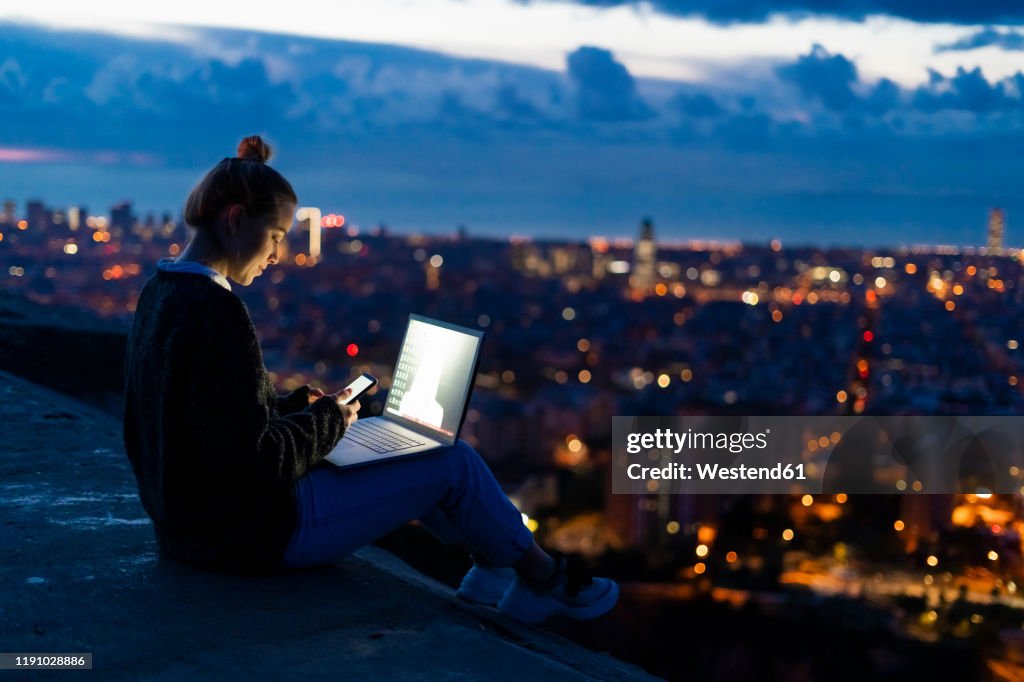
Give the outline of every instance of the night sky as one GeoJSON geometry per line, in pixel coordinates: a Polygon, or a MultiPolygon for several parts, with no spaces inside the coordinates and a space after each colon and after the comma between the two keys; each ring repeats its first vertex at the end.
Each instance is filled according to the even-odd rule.
{"type": "Polygon", "coordinates": [[[851,0],[834,12],[818,0],[621,3],[607,0],[580,4],[486,0],[350,4],[320,10],[306,0],[297,0],[290,14],[234,21],[190,1],[157,10],[110,3],[88,16],[47,1],[0,11],[0,193],[21,202],[38,196],[55,206],[83,204],[98,212],[127,197],[142,210],[178,211],[192,184],[246,134],[262,133],[278,148],[275,164],[293,181],[302,203],[345,214],[351,223],[369,227],[382,222],[400,232],[447,232],[465,224],[471,234],[552,236],[633,235],[642,216],[653,216],[659,237],[875,246],[918,243],[983,244],[989,208],[1006,209],[1008,246],[1020,246],[1024,212],[1024,75],[1018,69],[1024,50],[1024,6],[995,0],[968,3],[900,0],[851,0]]]}

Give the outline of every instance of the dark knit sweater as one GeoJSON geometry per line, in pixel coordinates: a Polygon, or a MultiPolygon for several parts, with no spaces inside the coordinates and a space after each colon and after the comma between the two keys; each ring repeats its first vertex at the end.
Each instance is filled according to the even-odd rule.
{"type": "Polygon", "coordinates": [[[127,346],[124,428],[125,449],[137,479],[141,502],[152,520],[160,549],[171,557],[206,568],[235,572],[260,572],[274,567],[283,555],[296,524],[295,481],[329,454],[344,432],[344,419],[332,398],[325,397],[308,406],[308,388],[279,399],[264,366],[256,334],[244,303],[234,294],[202,275],[161,271],[143,286],[127,346]]]}

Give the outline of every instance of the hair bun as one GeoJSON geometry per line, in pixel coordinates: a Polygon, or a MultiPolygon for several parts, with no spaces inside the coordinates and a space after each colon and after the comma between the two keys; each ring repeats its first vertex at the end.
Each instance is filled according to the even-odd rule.
{"type": "Polygon", "coordinates": [[[264,163],[272,157],[272,149],[261,137],[256,135],[245,137],[239,144],[238,149],[238,158],[248,160],[258,161],[264,163]]]}

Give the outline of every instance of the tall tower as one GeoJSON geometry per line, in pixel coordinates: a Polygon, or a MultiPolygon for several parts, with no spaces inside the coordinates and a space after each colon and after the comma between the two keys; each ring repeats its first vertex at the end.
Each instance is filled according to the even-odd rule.
{"type": "Polygon", "coordinates": [[[609,246],[606,239],[599,237],[592,237],[590,241],[592,264],[592,277],[596,280],[602,279],[607,273],[608,264],[612,262],[612,257],[608,254],[609,246]]]}
{"type": "Polygon", "coordinates": [[[297,220],[308,223],[309,239],[309,258],[312,260],[310,264],[314,264],[319,260],[321,253],[321,231],[323,218],[321,210],[316,207],[300,207],[296,213],[297,220]]]}
{"type": "Polygon", "coordinates": [[[988,251],[998,254],[1002,253],[1003,248],[1004,230],[1005,225],[1004,212],[998,208],[993,208],[990,212],[988,226],[988,251]]]}
{"type": "Polygon", "coordinates": [[[116,235],[129,233],[135,225],[136,217],[133,212],[133,206],[130,201],[126,200],[111,207],[110,212],[110,223],[111,231],[116,235]]]}
{"type": "Polygon", "coordinates": [[[81,220],[81,212],[79,207],[75,206],[70,206],[67,211],[68,227],[72,232],[76,231],[80,228],[81,220]]]}
{"type": "Polygon", "coordinates": [[[3,210],[0,214],[0,223],[4,223],[13,224],[15,221],[15,201],[8,199],[3,202],[3,210]]]}
{"type": "Polygon", "coordinates": [[[653,231],[653,223],[650,218],[644,218],[641,225],[639,238],[634,248],[632,274],[630,278],[630,287],[635,290],[646,292],[653,288],[656,280],[656,246],[653,231]]]}
{"type": "Polygon", "coordinates": [[[28,224],[33,230],[43,230],[49,228],[49,221],[46,209],[42,201],[38,200],[29,200],[26,205],[26,216],[28,224]]]}

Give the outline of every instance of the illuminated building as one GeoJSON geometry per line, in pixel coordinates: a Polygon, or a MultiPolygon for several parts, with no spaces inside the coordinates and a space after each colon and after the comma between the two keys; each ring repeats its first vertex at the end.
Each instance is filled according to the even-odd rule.
{"type": "Polygon", "coordinates": [[[314,215],[310,215],[309,228],[309,255],[311,259],[319,259],[321,252],[321,228],[319,211],[314,215]]]}
{"type": "Polygon", "coordinates": [[[576,264],[576,252],[565,247],[553,247],[551,250],[551,255],[554,273],[559,275],[567,273],[574,269],[576,264]]]}
{"type": "Polygon", "coordinates": [[[177,228],[177,224],[170,213],[163,213],[161,220],[162,227],[161,229],[164,237],[171,237],[177,228]]]}
{"type": "Polygon", "coordinates": [[[440,285],[440,281],[439,277],[440,271],[440,267],[435,265],[429,260],[425,263],[424,268],[426,279],[426,286],[428,290],[437,290],[440,285]]]}
{"type": "Polygon", "coordinates": [[[46,229],[49,225],[49,217],[42,201],[34,200],[29,200],[26,205],[26,217],[29,227],[35,230],[46,229]]]}
{"type": "Polygon", "coordinates": [[[551,265],[542,257],[542,253],[531,240],[520,240],[513,238],[511,253],[511,258],[514,265],[519,271],[532,276],[546,277],[551,275],[551,265]]]}
{"type": "Polygon", "coordinates": [[[634,248],[632,273],[630,279],[630,286],[634,291],[645,292],[652,290],[657,278],[656,263],[656,256],[657,250],[653,233],[653,223],[648,217],[641,222],[640,236],[634,248]]]}
{"type": "Polygon", "coordinates": [[[1003,246],[1005,222],[1004,217],[1004,212],[998,208],[994,208],[990,211],[988,227],[988,249],[995,253],[1002,253],[1003,246]]]}
{"type": "Polygon", "coordinates": [[[68,208],[67,215],[68,227],[70,231],[77,231],[80,227],[84,219],[86,213],[82,207],[73,206],[68,208]]]}
{"type": "Polygon", "coordinates": [[[596,237],[590,240],[592,263],[592,277],[595,279],[602,279],[608,271],[608,265],[613,261],[613,257],[608,253],[609,249],[609,245],[607,239],[596,237]]]}
{"type": "Polygon", "coordinates": [[[135,217],[132,210],[132,203],[129,201],[124,201],[111,207],[111,212],[110,225],[111,231],[116,233],[119,229],[123,233],[129,233],[135,224],[135,217]]]}
{"type": "Polygon", "coordinates": [[[900,495],[899,504],[900,537],[906,552],[911,553],[918,551],[922,544],[926,545],[938,537],[940,533],[947,531],[953,526],[954,495],[900,495]]]}
{"type": "Polygon", "coordinates": [[[0,215],[0,223],[7,224],[13,224],[15,221],[15,202],[9,199],[4,201],[3,206],[3,211],[0,215]]]}
{"type": "Polygon", "coordinates": [[[510,258],[513,268],[520,272],[526,272],[527,261],[532,251],[532,244],[525,240],[517,240],[513,239],[511,243],[510,252],[510,258]]]}
{"type": "Polygon", "coordinates": [[[321,209],[314,207],[300,207],[296,213],[296,218],[300,221],[301,226],[309,232],[309,247],[308,254],[313,264],[320,259],[321,252],[321,231],[323,219],[321,209]]]}

